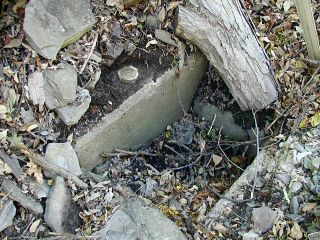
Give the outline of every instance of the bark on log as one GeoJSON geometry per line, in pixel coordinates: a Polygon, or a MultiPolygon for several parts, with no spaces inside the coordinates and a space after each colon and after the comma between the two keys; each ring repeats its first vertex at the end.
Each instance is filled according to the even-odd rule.
{"type": "Polygon", "coordinates": [[[257,109],[262,109],[277,99],[278,93],[278,85],[270,66],[269,61],[264,51],[260,45],[245,16],[240,5],[239,0],[191,0],[187,6],[180,6],[178,10],[176,33],[179,36],[192,42],[201,49],[213,66],[217,69],[233,95],[242,110],[257,109]]]}

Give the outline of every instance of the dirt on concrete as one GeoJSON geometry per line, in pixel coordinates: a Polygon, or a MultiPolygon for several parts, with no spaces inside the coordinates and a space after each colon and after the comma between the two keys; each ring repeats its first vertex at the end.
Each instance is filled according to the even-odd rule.
{"type": "Polygon", "coordinates": [[[92,100],[89,109],[76,126],[70,128],[62,126],[63,134],[66,138],[72,131],[76,136],[80,136],[89,131],[94,126],[107,114],[112,112],[116,109],[127,99],[149,82],[154,81],[167,70],[173,66],[174,62],[174,56],[165,47],[158,47],[146,50],[138,47],[132,56],[124,55],[120,57],[112,66],[102,65],[102,71],[101,76],[94,89],[90,93],[92,100]],[[131,65],[137,68],[139,72],[139,77],[133,84],[121,82],[118,76],[118,70],[125,66],[129,66],[131,65]]]}

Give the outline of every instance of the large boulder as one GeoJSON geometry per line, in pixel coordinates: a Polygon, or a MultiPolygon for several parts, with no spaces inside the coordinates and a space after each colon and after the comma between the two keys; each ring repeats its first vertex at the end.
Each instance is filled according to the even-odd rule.
{"type": "Polygon", "coordinates": [[[48,0],[43,0],[39,1],[35,0],[30,0],[25,9],[24,29],[28,41],[33,48],[42,56],[48,59],[56,59],[57,54],[60,49],[76,41],[85,33],[91,29],[95,22],[95,20],[90,7],[90,2],[87,0],[54,0],[56,1],[48,0]]]}

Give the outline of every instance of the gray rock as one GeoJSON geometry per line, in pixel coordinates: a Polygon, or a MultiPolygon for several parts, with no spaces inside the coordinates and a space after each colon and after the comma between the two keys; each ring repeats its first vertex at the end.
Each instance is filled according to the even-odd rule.
{"type": "Polygon", "coordinates": [[[32,192],[36,199],[46,198],[47,197],[49,193],[51,188],[48,184],[47,181],[42,181],[44,182],[40,183],[33,179],[30,180],[29,188],[32,189],[32,192]]]}
{"type": "Polygon", "coordinates": [[[67,170],[73,174],[77,176],[81,176],[82,172],[80,168],[78,158],[74,150],[69,142],[65,142],[67,143],[49,143],[46,149],[45,158],[46,161],[53,164],[61,167],[67,170]]]}
{"type": "Polygon", "coordinates": [[[250,231],[246,233],[243,235],[243,240],[254,240],[263,239],[258,236],[260,235],[252,231],[250,231]]]}
{"type": "Polygon", "coordinates": [[[268,231],[273,228],[272,227],[274,223],[274,221],[277,215],[272,209],[268,207],[263,206],[259,208],[254,208],[252,212],[253,227],[254,231],[263,233],[268,231]]]}
{"type": "Polygon", "coordinates": [[[160,27],[161,22],[158,18],[157,16],[153,15],[147,15],[145,22],[145,24],[148,28],[152,29],[156,29],[160,27]]]}
{"type": "Polygon", "coordinates": [[[99,239],[118,240],[130,240],[134,239],[149,240],[159,239],[164,240],[186,240],[186,238],[177,226],[156,209],[147,205],[140,199],[133,197],[127,200],[113,215],[108,221],[103,229],[93,235],[99,239]]]}
{"type": "Polygon", "coordinates": [[[0,212],[0,232],[2,231],[13,223],[13,219],[16,213],[16,209],[14,205],[12,200],[10,200],[5,202],[1,205],[0,212]]]}
{"type": "Polygon", "coordinates": [[[73,103],[66,106],[55,109],[56,112],[61,120],[67,125],[72,125],[76,124],[85,113],[88,109],[91,101],[91,97],[88,90],[84,89],[80,89],[77,95],[76,99],[73,103]]]}
{"type": "Polygon", "coordinates": [[[27,209],[29,209],[34,212],[38,214],[39,214],[43,213],[43,209],[42,205],[38,202],[35,201],[22,192],[19,187],[15,185],[13,181],[9,180],[3,180],[2,186],[2,190],[7,194],[8,194],[8,197],[15,201],[20,203],[20,205],[27,209]]]}
{"type": "Polygon", "coordinates": [[[303,185],[301,182],[299,182],[295,181],[290,184],[291,185],[289,191],[289,192],[293,193],[297,193],[298,192],[302,189],[303,185]]]}
{"type": "Polygon", "coordinates": [[[46,206],[45,210],[44,219],[45,221],[52,230],[56,232],[67,233],[73,233],[75,229],[79,227],[80,223],[79,212],[79,207],[73,202],[71,194],[67,187],[63,178],[59,176],[57,176],[54,185],[50,192],[49,196],[46,202],[46,206]]]}
{"type": "Polygon", "coordinates": [[[173,128],[174,133],[173,134],[173,140],[183,144],[191,144],[192,140],[193,142],[193,137],[195,130],[195,128],[192,122],[190,121],[184,121],[181,123],[174,123],[173,128]]]}
{"type": "Polygon", "coordinates": [[[49,59],[56,59],[57,54],[60,49],[78,40],[82,35],[90,30],[95,23],[95,19],[90,8],[90,4],[88,0],[79,0],[75,1],[71,0],[55,0],[57,1],[45,0],[40,1],[32,0],[27,4],[25,11],[24,28],[28,42],[42,56],[49,59]]]}
{"type": "Polygon", "coordinates": [[[281,170],[287,173],[291,173],[295,168],[294,164],[293,164],[289,162],[281,162],[280,165],[281,170]]]}
{"type": "Polygon", "coordinates": [[[290,183],[291,179],[291,177],[287,174],[277,174],[277,178],[282,181],[285,185],[288,185],[290,183]]]}
{"type": "Polygon", "coordinates": [[[76,98],[77,74],[73,67],[66,65],[59,65],[62,67],[56,70],[50,69],[45,70],[45,102],[46,106],[50,109],[54,109],[58,107],[62,107],[74,102],[76,98]]]}
{"type": "Polygon", "coordinates": [[[315,232],[310,234],[309,233],[308,238],[310,240],[319,240],[320,238],[320,232],[315,232]]]}
{"type": "Polygon", "coordinates": [[[299,203],[298,198],[299,197],[295,196],[291,199],[290,204],[290,212],[295,215],[298,215],[299,213],[299,203]]]}

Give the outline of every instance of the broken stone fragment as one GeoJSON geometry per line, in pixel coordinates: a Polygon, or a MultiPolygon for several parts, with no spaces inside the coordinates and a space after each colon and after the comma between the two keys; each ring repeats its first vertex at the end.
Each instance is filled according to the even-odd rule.
{"type": "Polygon", "coordinates": [[[170,220],[166,217],[158,210],[146,204],[140,199],[135,197],[131,197],[116,211],[108,221],[103,229],[93,235],[99,239],[117,240],[121,239],[125,240],[138,239],[152,240],[156,239],[177,240],[186,240],[186,238],[177,226],[170,220]]]}
{"type": "Polygon", "coordinates": [[[91,97],[88,90],[84,89],[80,89],[77,95],[76,99],[73,103],[66,106],[55,109],[56,112],[61,120],[67,125],[72,125],[76,124],[85,113],[88,109],[91,101],[91,97]]]}
{"type": "Polygon", "coordinates": [[[53,231],[63,233],[73,233],[75,229],[79,227],[80,223],[79,212],[79,207],[73,202],[70,191],[68,189],[63,178],[59,176],[57,176],[53,187],[49,194],[46,204],[45,212],[44,216],[44,220],[53,231]]]}
{"type": "Polygon", "coordinates": [[[63,107],[70,103],[74,102],[76,98],[77,78],[77,74],[73,67],[66,65],[61,65],[57,70],[49,69],[45,70],[45,102],[46,106],[50,109],[54,109],[58,107],[63,107]]]}
{"type": "Polygon", "coordinates": [[[19,187],[15,185],[13,181],[9,180],[5,179],[7,180],[3,180],[2,186],[2,190],[8,195],[8,197],[17,202],[22,206],[27,209],[29,209],[34,212],[38,214],[39,214],[43,213],[43,209],[41,204],[40,203],[35,201],[22,192],[19,187]]]}
{"type": "Polygon", "coordinates": [[[12,200],[8,200],[10,201],[5,201],[0,207],[0,232],[2,231],[13,223],[13,219],[16,213],[16,209],[14,205],[12,200]]]}
{"type": "Polygon", "coordinates": [[[34,179],[30,179],[29,188],[36,199],[46,198],[48,196],[51,187],[48,185],[47,181],[44,181],[40,183],[34,179]]]}
{"type": "Polygon", "coordinates": [[[63,168],[76,176],[81,176],[82,172],[79,165],[78,158],[74,150],[69,142],[65,142],[67,143],[49,143],[46,149],[45,158],[46,161],[53,164],[63,168]]]}
{"type": "Polygon", "coordinates": [[[161,22],[158,18],[157,16],[153,15],[147,15],[145,22],[145,24],[148,28],[152,29],[156,29],[160,27],[161,22]]]}
{"type": "Polygon", "coordinates": [[[254,208],[252,212],[253,228],[254,231],[264,233],[272,229],[272,227],[274,223],[274,221],[277,215],[272,209],[268,207],[263,206],[259,208],[254,208]]]}
{"type": "Polygon", "coordinates": [[[24,28],[27,40],[35,51],[42,56],[48,59],[56,59],[57,54],[60,49],[76,41],[84,34],[92,28],[95,22],[95,19],[90,7],[90,2],[87,0],[55,0],[57,1],[45,0],[40,1],[30,0],[25,9],[24,28]]]}
{"type": "Polygon", "coordinates": [[[132,66],[125,66],[118,71],[118,75],[121,82],[130,83],[134,83],[135,81],[138,77],[139,76],[138,69],[132,66]]]}

